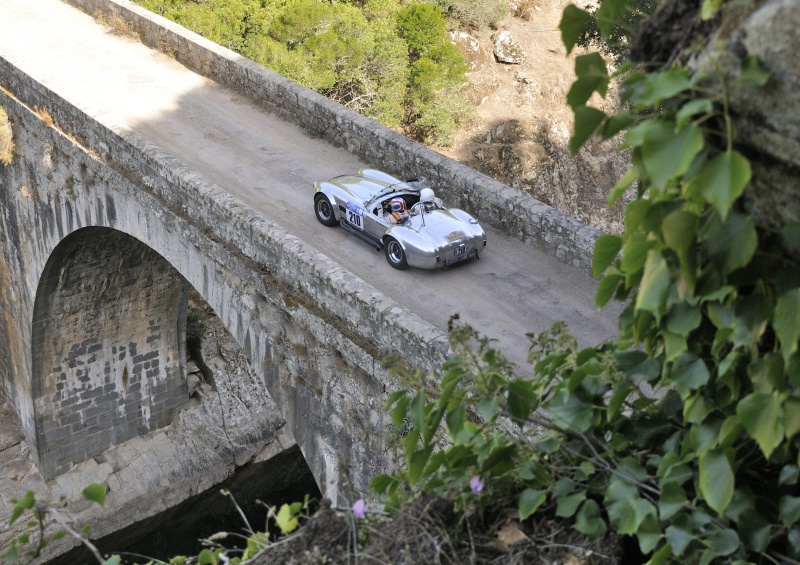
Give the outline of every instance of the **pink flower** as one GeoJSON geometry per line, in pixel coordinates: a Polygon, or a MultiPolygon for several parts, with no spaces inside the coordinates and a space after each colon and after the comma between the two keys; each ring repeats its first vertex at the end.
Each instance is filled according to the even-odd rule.
{"type": "Polygon", "coordinates": [[[368,509],[367,503],[362,499],[358,499],[354,504],[352,508],[354,515],[357,519],[363,519],[366,517],[366,513],[368,509]]]}
{"type": "Polygon", "coordinates": [[[483,490],[484,484],[483,480],[478,476],[473,476],[470,481],[470,488],[473,494],[478,494],[483,490]]]}

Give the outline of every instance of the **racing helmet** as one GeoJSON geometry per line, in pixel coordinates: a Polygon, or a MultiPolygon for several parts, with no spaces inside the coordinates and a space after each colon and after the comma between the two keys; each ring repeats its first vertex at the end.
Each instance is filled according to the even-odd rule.
{"type": "Polygon", "coordinates": [[[392,212],[401,212],[405,211],[406,207],[405,201],[401,198],[395,198],[390,201],[390,207],[392,212]]]}
{"type": "Polygon", "coordinates": [[[424,203],[430,203],[434,202],[435,196],[434,191],[430,188],[423,188],[420,192],[420,201],[424,203]]]}

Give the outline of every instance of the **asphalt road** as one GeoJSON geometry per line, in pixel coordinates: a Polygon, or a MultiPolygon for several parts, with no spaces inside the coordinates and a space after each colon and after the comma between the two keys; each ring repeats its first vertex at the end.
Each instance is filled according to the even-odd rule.
{"type": "Polygon", "coordinates": [[[488,244],[480,260],[437,271],[393,270],[373,247],[338,228],[327,228],[315,221],[312,202],[314,181],[368,167],[380,168],[380,163],[366,163],[351,154],[306,134],[301,128],[280,119],[241,96],[183,67],[172,59],[129,38],[118,36],[89,16],[57,0],[0,0],[0,54],[101,122],[123,124],[315,248],[442,330],[453,313],[488,336],[497,339],[508,357],[517,364],[520,374],[530,371],[525,361],[528,347],[527,332],[541,332],[558,320],[566,321],[582,345],[590,345],[616,335],[616,310],[599,313],[593,303],[596,283],[581,272],[517,240],[505,236],[486,226],[488,244]]]}

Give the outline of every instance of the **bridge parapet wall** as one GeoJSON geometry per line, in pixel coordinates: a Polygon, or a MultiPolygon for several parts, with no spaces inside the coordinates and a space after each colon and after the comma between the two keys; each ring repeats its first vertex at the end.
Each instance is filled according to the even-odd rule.
{"type": "MultiPolygon", "coordinates": [[[[386,464],[383,401],[394,385],[378,362],[387,352],[396,351],[423,370],[435,370],[447,354],[447,339],[443,333],[298,240],[123,127],[92,118],[0,57],[0,103],[7,109],[13,125],[22,124],[31,139],[17,142],[29,162],[10,165],[37,185],[2,187],[11,193],[1,221],[18,234],[5,250],[5,264],[26,264],[26,272],[9,274],[16,289],[27,304],[13,322],[21,326],[13,338],[20,351],[30,344],[32,302],[44,264],[61,238],[86,225],[110,227],[136,237],[158,252],[203,295],[250,358],[289,423],[324,493],[366,491],[367,481],[386,464]],[[43,153],[61,155],[76,176],[89,169],[74,189],[42,166],[43,153]],[[49,127],[31,111],[36,106],[47,110],[59,131],[49,127]],[[18,207],[24,205],[30,226],[20,224],[18,207]]],[[[35,446],[36,432],[33,421],[28,362],[13,365],[5,385],[18,404],[29,441],[35,446]]]]}
{"type": "Polygon", "coordinates": [[[567,263],[590,273],[594,243],[600,232],[523,193],[493,179],[389,129],[277,74],[166,19],[156,15],[126,0],[65,0],[87,13],[112,18],[120,16],[145,44],[168,54],[195,71],[236,90],[254,101],[374,164],[376,168],[386,170],[404,178],[424,177],[437,189],[448,203],[468,210],[481,220],[514,237],[532,244],[567,263]]]}

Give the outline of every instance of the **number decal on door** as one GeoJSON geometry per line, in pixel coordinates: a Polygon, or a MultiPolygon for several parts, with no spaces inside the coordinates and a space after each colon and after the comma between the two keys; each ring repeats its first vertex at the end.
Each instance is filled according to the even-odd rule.
{"type": "Polygon", "coordinates": [[[357,228],[363,230],[363,217],[366,211],[362,208],[356,205],[351,203],[347,203],[347,219],[348,223],[357,228]]]}

